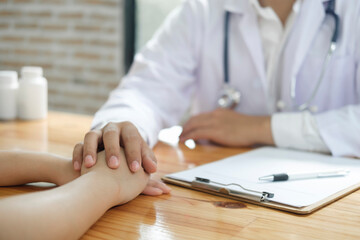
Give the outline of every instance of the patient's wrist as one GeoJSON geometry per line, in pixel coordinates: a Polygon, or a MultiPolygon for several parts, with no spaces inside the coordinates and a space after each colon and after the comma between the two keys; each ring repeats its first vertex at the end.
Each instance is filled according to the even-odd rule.
{"type": "Polygon", "coordinates": [[[61,174],[62,166],[61,167],[61,162],[58,158],[53,155],[47,154],[39,154],[34,160],[38,162],[38,169],[36,173],[42,180],[41,181],[53,183],[57,184],[58,179],[61,174]]]}
{"type": "Polygon", "coordinates": [[[50,182],[54,183],[60,186],[65,184],[75,179],[80,176],[80,173],[75,171],[73,168],[71,160],[53,155],[50,159],[50,165],[49,163],[47,174],[49,174],[48,178],[50,179],[50,182]]]}
{"type": "Polygon", "coordinates": [[[114,173],[108,172],[110,171],[114,171],[116,170],[104,169],[97,169],[95,170],[87,173],[81,176],[82,177],[86,177],[86,176],[91,179],[91,189],[101,192],[104,198],[106,198],[108,208],[109,208],[113,207],[122,203],[123,197],[121,185],[123,185],[121,183],[117,183],[112,175],[114,173]]]}

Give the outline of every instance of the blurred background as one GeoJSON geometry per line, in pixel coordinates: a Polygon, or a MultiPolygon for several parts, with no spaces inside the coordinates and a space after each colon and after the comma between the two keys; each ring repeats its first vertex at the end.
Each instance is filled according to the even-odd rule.
{"type": "Polygon", "coordinates": [[[89,114],[94,114],[107,99],[109,92],[117,86],[126,72],[134,53],[140,49],[153,34],[171,10],[180,4],[181,0],[0,0],[0,70],[14,70],[19,72],[22,66],[41,66],[48,81],[49,105],[49,110],[53,110],[89,114]]]}

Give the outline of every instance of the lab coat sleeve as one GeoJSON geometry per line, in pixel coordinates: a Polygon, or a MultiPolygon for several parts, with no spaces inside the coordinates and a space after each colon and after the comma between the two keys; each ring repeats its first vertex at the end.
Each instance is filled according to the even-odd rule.
{"type": "MultiPolygon", "coordinates": [[[[315,115],[311,115],[309,112],[295,113],[280,113],[272,115],[272,133],[276,146],[284,148],[290,148],[308,151],[312,151],[328,153],[329,152],[334,156],[349,156],[360,157],[360,105],[352,105],[339,109],[330,111],[315,115]]],[[[357,74],[360,74],[359,69],[357,74]]]]}
{"type": "Polygon", "coordinates": [[[195,75],[201,43],[201,38],[203,29],[202,22],[204,1],[196,0],[188,0],[170,14],[158,31],[141,52],[136,55],[133,65],[128,75],[124,77],[121,83],[110,95],[109,99],[95,115],[92,125],[93,128],[103,126],[109,122],[117,122],[128,121],[133,123],[139,130],[141,134],[151,147],[154,146],[157,141],[158,132],[163,128],[177,124],[189,106],[196,85],[195,80],[195,75]]]}
{"type": "Polygon", "coordinates": [[[320,134],[315,117],[308,112],[302,112],[298,113],[278,113],[273,115],[271,121],[272,133],[274,140],[276,146],[284,148],[290,148],[308,151],[313,151],[317,152],[330,153],[329,149],[320,135],[320,134]]]}
{"type": "Polygon", "coordinates": [[[319,114],[315,116],[319,129],[320,134],[331,151],[334,156],[351,156],[360,157],[360,7],[358,7],[357,21],[354,24],[354,31],[356,32],[357,36],[355,43],[355,59],[356,65],[355,82],[354,86],[356,91],[357,91],[358,101],[356,105],[347,106],[338,110],[335,110],[319,114]]]}
{"type": "Polygon", "coordinates": [[[360,105],[351,105],[343,108],[339,110],[335,110],[316,115],[316,120],[319,127],[319,131],[322,137],[334,156],[349,156],[360,157],[360,105]]]}
{"type": "MultiPolygon", "coordinates": [[[[273,115],[271,120],[272,132],[275,143],[277,147],[291,148],[308,151],[329,152],[334,156],[347,156],[360,157],[360,104],[356,105],[352,105],[318,114],[312,116],[309,112],[293,113],[278,113],[273,115]]],[[[358,60],[357,67],[356,82],[358,93],[360,97],[360,69],[358,60]]]]}

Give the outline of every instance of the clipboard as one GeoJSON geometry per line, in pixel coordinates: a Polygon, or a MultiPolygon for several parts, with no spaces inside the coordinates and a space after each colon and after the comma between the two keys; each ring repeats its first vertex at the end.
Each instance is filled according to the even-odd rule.
{"type": "MultiPolygon", "coordinates": [[[[238,155],[177,173],[167,175],[162,178],[165,182],[187,188],[231,199],[289,212],[300,214],[309,214],[359,189],[360,187],[360,159],[340,158],[336,158],[326,155],[287,150],[265,147],[242,154],[238,155]],[[214,180],[208,176],[204,177],[205,173],[209,174],[208,170],[214,168],[219,169],[223,166],[237,160],[245,162],[249,159],[253,160],[257,157],[262,158],[272,164],[277,164],[278,158],[282,158],[282,162],[288,157],[294,162],[301,161],[305,161],[305,165],[313,166],[314,165],[336,165],[336,168],[348,168],[351,172],[352,176],[348,178],[344,177],[333,179],[334,178],[321,179],[322,183],[337,181],[344,183],[331,193],[332,188],[328,190],[329,194],[324,197],[322,196],[305,206],[294,206],[289,204],[273,201],[272,200],[277,194],[277,188],[272,188],[272,183],[268,183],[266,190],[253,189],[245,184],[240,183],[235,181],[231,182],[221,182],[214,180]],[[298,158],[294,160],[294,155],[298,158]],[[180,179],[185,176],[185,179],[180,179]]],[[[307,187],[318,179],[314,179],[306,184],[306,180],[301,180],[294,183],[298,186],[302,186],[307,187]]],[[[246,166],[242,163],[243,168],[247,171],[246,166]]],[[[287,194],[293,194],[290,190],[287,194]]]]}

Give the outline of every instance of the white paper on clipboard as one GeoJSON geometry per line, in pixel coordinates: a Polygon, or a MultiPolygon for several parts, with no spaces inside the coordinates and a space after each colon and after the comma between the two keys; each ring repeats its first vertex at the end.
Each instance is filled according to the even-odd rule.
{"type": "MultiPolygon", "coordinates": [[[[360,159],[344,158],[337,158],[321,154],[265,147],[227,158],[211,163],[180,172],[167,175],[166,177],[190,183],[197,177],[205,178],[217,182],[225,184],[235,183],[247,188],[258,191],[264,191],[274,193],[274,197],[269,201],[299,208],[311,205],[360,182],[360,159]],[[344,169],[351,171],[348,175],[340,177],[320,178],[302,180],[275,182],[267,182],[259,181],[258,177],[277,173],[306,172],[313,172],[331,170],[337,170],[344,169]]],[[[238,191],[240,190],[236,186],[230,186],[227,188],[238,191]]]]}

